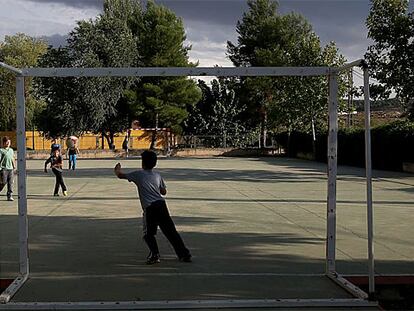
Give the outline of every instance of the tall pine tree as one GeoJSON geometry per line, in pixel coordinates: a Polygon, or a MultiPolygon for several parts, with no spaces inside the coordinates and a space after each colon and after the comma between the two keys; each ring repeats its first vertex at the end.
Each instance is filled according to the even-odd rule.
{"type": "MultiPolygon", "coordinates": [[[[135,14],[131,22],[131,29],[137,40],[137,48],[140,54],[136,64],[148,67],[187,67],[196,65],[189,62],[188,52],[191,47],[183,45],[186,37],[182,21],[171,11],[165,7],[157,4],[150,0],[142,14],[135,14]]],[[[130,104],[141,120],[141,125],[154,128],[165,127],[170,127],[176,132],[181,132],[181,124],[188,115],[187,106],[195,104],[201,96],[200,91],[194,81],[184,77],[149,77],[142,79],[131,88],[129,94],[130,104]]],[[[153,131],[151,148],[155,147],[157,132],[153,131]]]]}

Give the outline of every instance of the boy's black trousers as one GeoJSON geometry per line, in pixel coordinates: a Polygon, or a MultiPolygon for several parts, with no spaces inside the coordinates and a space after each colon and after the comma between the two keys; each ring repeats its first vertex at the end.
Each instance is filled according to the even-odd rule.
{"type": "Polygon", "coordinates": [[[54,168],[52,168],[52,171],[56,177],[56,181],[55,185],[54,194],[58,194],[59,190],[59,186],[63,187],[62,188],[62,191],[66,191],[67,189],[65,185],[63,180],[62,171],[58,170],[54,168]]]}
{"type": "Polygon", "coordinates": [[[167,238],[173,247],[176,253],[179,258],[184,258],[190,256],[190,252],[185,246],[183,241],[176,229],[173,221],[170,215],[165,201],[160,200],[155,202],[154,202],[149,206],[145,208],[144,218],[144,234],[143,239],[147,244],[151,252],[151,255],[159,255],[159,251],[157,243],[155,236],[157,232],[157,227],[159,226],[161,230],[167,238]]]}

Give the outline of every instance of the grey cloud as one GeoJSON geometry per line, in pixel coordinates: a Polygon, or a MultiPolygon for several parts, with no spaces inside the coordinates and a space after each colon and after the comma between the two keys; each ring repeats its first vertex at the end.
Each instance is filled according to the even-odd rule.
{"type": "Polygon", "coordinates": [[[217,25],[212,25],[208,23],[204,22],[189,21],[189,22],[185,24],[186,35],[188,40],[193,41],[197,41],[204,40],[207,38],[215,42],[227,42],[227,40],[233,41],[236,40],[237,34],[232,26],[217,25]]]}
{"type": "MultiPolygon", "coordinates": [[[[237,20],[241,18],[242,14],[247,8],[247,2],[244,0],[229,0],[225,1],[211,0],[213,1],[205,0],[157,0],[156,3],[164,5],[181,17],[186,21],[207,21],[213,24],[217,24],[236,25],[237,20]]],[[[51,4],[55,3],[62,4],[69,7],[80,8],[93,8],[102,9],[104,0],[24,0],[37,3],[47,3],[51,4]]],[[[142,2],[145,4],[145,0],[142,2]]]]}
{"type": "Polygon", "coordinates": [[[190,59],[192,61],[197,61],[199,62],[199,66],[204,67],[208,67],[217,65],[220,66],[232,66],[232,65],[231,61],[227,58],[226,58],[224,53],[222,50],[221,53],[213,52],[195,51],[195,50],[189,53],[190,59]]]}
{"type": "Polygon", "coordinates": [[[325,37],[328,41],[340,39],[354,39],[355,28],[361,33],[366,33],[365,21],[369,12],[369,1],[333,1],[329,2],[325,1],[283,1],[281,4],[280,9],[282,13],[287,13],[293,11],[301,14],[306,17],[311,24],[318,35],[325,37]]]}
{"type": "Polygon", "coordinates": [[[57,3],[76,8],[95,8],[102,9],[103,5],[103,0],[25,0],[28,1],[38,3],[51,3],[49,4],[57,3]]]}
{"type": "MultiPolygon", "coordinates": [[[[335,41],[341,52],[348,60],[363,57],[363,56],[369,44],[367,37],[367,30],[365,26],[365,20],[369,12],[369,1],[280,1],[279,11],[283,14],[293,11],[301,14],[307,18],[312,25],[316,33],[320,36],[322,44],[324,45],[331,41],[335,41]]],[[[208,38],[208,40],[214,43],[224,43],[228,40],[234,42],[238,39],[235,31],[237,20],[241,19],[244,9],[240,7],[241,1],[224,1],[228,10],[233,3],[233,14],[229,16],[225,22],[220,22],[226,10],[221,10],[222,3],[216,4],[220,9],[221,13],[216,16],[217,23],[210,23],[207,17],[203,18],[199,12],[192,14],[187,10],[182,14],[187,30],[188,40],[197,42],[193,42],[193,47],[198,49],[198,45],[203,38],[208,38]],[[184,18],[189,15],[191,15],[189,19],[184,18]]],[[[209,2],[205,5],[205,9],[215,3],[209,2]]],[[[172,1],[164,0],[164,3],[169,6],[172,1]]],[[[181,5],[191,1],[179,1],[181,5]]],[[[224,48],[221,55],[224,55],[224,48]]],[[[176,8],[178,12],[178,5],[176,8]]]]}
{"type": "Polygon", "coordinates": [[[242,14],[247,10],[247,4],[245,0],[219,1],[197,1],[173,0],[175,1],[167,0],[160,0],[156,3],[162,4],[174,11],[178,16],[182,17],[185,23],[192,21],[200,22],[201,21],[214,25],[231,25],[235,27],[238,20],[242,18],[242,14]]]}
{"type": "MultiPolygon", "coordinates": [[[[365,22],[367,16],[369,12],[370,4],[369,0],[351,1],[340,0],[336,1],[331,0],[317,1],[313,0],[303,1],[281,0],[279,7],[280,14],[286,14],[292,11],[303,15],[312,25],[316,33],[320,36],[323,45],[331,41],[335,41],[340,50],[347,58],[352,59],[356,56],[362,57],[366,50],[369,44],[365,22]]],[[[189,40],[202,37],[208,38],[211,42],[225,42],[228,40],[235,42],[237,37],[236,30],[237,21],[241,19],[244,12],[248,10],[246,1],[242,0],[214,1],[207,1],[163,0],[158,2],[167,6],[178,15],[182,17],[186,26],[189,40]]]]}
{"type": "MultiPolygon", "coordinates": [[[[283,14],[293,11],[304,15],[313,26],[314,30],[320,37],[323,44],[335,41],[340,50],[347,58],[351,59],[357,56],[361,57],[365,52],[369,44],[366,34],[365,20],[369,12],[370,0],[347,1],[343,0],[300,0],[280,0],[279,11],[283,14]]],[[[237,21],[241,19],[244,13],[248,9],[246,0],[156,0],[157,3],[165,5],[183,19],[187,32],[187,38],[193,45],[193,49],[199,50],[199,45],[208,41],[217,44],[221,44],[229,40],[233,42],[237,41],[236,27],[237,21]]],[[[101,9],[103,0],[24,0],[27,1],[49,3],[58,3],[79,8],[91,7],[101,9]]]]}
{"type": "Polygon", "coordinates": [[[48,44],[49,45],[56,48],[56,47],[65,46],[67,43],[67,35],[54,34],[50,36],[42,36],[41,39],[45,40],[48,44]]]}
{"type": "Polygon", "coordinates": [[[201,66],[212,66],[216,64],[223,66],[230,66],[231,64],[230,60],[226,56],[226,44],[227,40],[236,41],[236,33],[231,25],[220,25],[216,24],[212,25],[204,21],[189,21],[186,25],[187,41],[192,45],[192,49],[189,54],[192,60],[199,60],[201,66]]]}
{"type": "Polygon", "coordinates": [[[335,41],[341,53],[349,60],[360,58],[364,55],[370,42],[367,38],[367,30],[365,25],[365,21],[369,13],[370,6],[370,2],[366,0],[356,1],[292,1],[282,0],[280,3],[280,9],[281,13],[285,14],[293,11],[301,14],[306,17],[312,25],[315,32],[321,39],[321,44],[326,44],[331,41],[335,41]]]}

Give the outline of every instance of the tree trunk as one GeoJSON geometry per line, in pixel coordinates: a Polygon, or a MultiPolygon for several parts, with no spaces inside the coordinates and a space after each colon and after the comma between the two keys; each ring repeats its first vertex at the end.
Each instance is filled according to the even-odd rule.
{"type": "Polygon", "coordinates": [[[261,120],[260,124],[260,128],[258,136],[258,148],[261,149],[262,144],[261,146],[262,137],[261,139],[262,135],[262,127],[263,129],[262,123],[263,123],[261,120]]]}
{"type": "Polygon", "coordinates": [[[267,146],[267,112],[265,109],[263,119],[264,119],[263,122],[263,137],[262,135],[263,141],[263,145],[262,143],[263,148],[266,148],[267,146]]]}
{"type": "Polygon", "coordinates": [[[33,122],[32,129],[32,150],[35,150],[35,131],[34,124],[33,122]]]}
{"type": "Polygon", "coordinates": [[[264,119],[261,123],[260,136],[259,148],[266,148],[266,138],[267,132],[265,122],[265,120],[264,119]]]}
{"type": "Polygon", "coordinates": [[[113,150],[115,149],[114,138],[114,133],[112,132],[110,132],[110,140],[111,144],[110,145],[110,149],[113,150]]]}
{"type": "Polygon", "coordinates": [[[114,133],[110,132],[108,133],[110,134],[103,133],[103,134],[106,139],[110,150],[114,150],[115,149],[114,140],[114,133]]]}
{"type": "Polygon", "coordinates": [[[288,131],[287,146],[287,152],[286,152],[289,158],[290,156],[291,158],[291,147],[290,149],[291,141],[291,128],[289,127],[288,131]]]}
{"type": "Polygon", "coordinates": [[[155,129],[152,133],[151,143],[150,146],[150,150],[154,150],[155,148],[157,138],[158,122],[159,117],[158,113],[156,113],[155,118],[155,129]]]}
{"type": "Polygon", "coordinates": [[[316,135],[314,119],[313,116],[311,120],[312,124],[311,123],[312,127],[312,140],[313,138],[312,143],[313,158],[315,161],[316,157],[316,135]]]}

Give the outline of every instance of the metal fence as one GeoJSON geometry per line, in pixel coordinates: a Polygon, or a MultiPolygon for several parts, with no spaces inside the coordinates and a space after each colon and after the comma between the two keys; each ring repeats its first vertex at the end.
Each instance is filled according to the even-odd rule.
{"type": "MultiPolygon", "coordinates": [[[[260,136],[256,133],[242,133],[244,134],[232,135],[184,135],[179,137],[177,141],[177,148],[190,148],[194,149],[199,148],[261,148],[260,141],[260,136]]],[[[264,148],[279,148],[279,147],[275,140],[271,137],[268,138],[268,143],[264,148]]]]}

